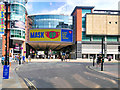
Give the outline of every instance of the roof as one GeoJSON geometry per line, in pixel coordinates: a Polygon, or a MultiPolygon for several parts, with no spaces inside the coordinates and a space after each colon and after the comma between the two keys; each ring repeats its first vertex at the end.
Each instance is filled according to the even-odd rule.
{"type": "Polygon", "coordinates": [[[68,16],[70,15],[58,14],[49,14],[43,13],[40,13],[36,14],[28,15],[28,18],[30,16],[34,16],[45,15],[60,15],[64,16],[68,16]]]}
{"type": "Polygon", "coordinates": [[[76,6],[71,14],[72,16],[76,10],[77,9],[93,9],[95,7],[93,6],[76,6]]]}
{"type": "Polygon", "coordinates": [[[120,12],[120,10],[93,10],[96,11],[100,11],[111,12],[120,12]]]}
{"type": "Polygon", "coordinates": [[[116,14],[104,13],[86,13],[86,15],[90,15],[88,14],[95,15],[120,15],[120,14],[116,14]]]}

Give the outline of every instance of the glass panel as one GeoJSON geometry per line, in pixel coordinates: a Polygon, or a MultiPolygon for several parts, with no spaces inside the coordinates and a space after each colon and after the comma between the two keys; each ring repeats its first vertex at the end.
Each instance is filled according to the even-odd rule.
{"type": "Polygon", "coordinates": [[[84,16],[82,19],[82,28],[86,28],[86,21],[84,16]]]}
{"type": "Polygon", "coordinates": [[[107,39],[107,41],[116,41],[114,42],[118,41],[118,38],[116,37],[110,36],[112,37],[108,36],[107,39]]]}
{"type": "Polygon", "coordinates": [[[90,36],[86,36],[85,32],[82,32],[82,41],[90,41],[91,36],[90,38],[90,36]]]}
{"type": "Polygon", "coordinates": [[[102,41],[102,38],[104,37],[100,36],[93,36],[93,41],[102,41]]]}

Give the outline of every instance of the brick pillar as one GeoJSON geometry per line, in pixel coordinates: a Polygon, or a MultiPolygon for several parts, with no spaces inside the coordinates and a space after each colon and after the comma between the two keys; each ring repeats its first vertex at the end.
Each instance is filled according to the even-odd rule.
{"type": "Polygon", "coordinates": [[[76,21],[77,19],[76,28],[76,36],[77,34],[76,39],[76,57],[78,58],[82,58],[82,9],[77,9],[77,15],[76,19],[77,17],[76,21]]]}

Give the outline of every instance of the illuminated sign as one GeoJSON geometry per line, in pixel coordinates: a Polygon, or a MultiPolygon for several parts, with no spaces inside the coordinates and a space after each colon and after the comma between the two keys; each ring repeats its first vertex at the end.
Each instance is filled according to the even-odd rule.
{"type": "Polygon", "coordinates": [[[5,6],[6,5],[0,4],[0,34],[4,34],[4,16],[5,8],[4,10],[5,6]]]}
{"type": "Polygon", "coordinates": [[[30,37],[29,41],[61,41],[61,30],[59,29],[32,29],[31,31],[30,29],[30,32],[29,39],[30,37]]]}

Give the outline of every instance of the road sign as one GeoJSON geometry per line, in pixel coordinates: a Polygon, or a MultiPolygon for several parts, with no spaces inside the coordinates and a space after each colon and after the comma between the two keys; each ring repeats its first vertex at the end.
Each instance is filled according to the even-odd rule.
{"type": "Polygon", "coordinates": [[[3,70],[3,79],[9,79],[9,65],[4,65],[3,70]]]}

